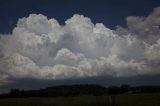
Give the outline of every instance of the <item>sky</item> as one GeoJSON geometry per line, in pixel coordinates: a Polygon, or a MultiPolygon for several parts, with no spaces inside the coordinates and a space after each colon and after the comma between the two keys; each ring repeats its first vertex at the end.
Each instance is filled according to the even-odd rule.
{"type": "Polygon", "coordinates": [[[127,84],[134,85],[156,85],[160,84],[160,40],[160,0],[118,0],[75,0],[27,0],[1,0],[0,3],[0,76],[0,89],[2,93],[12,88],[30,89],[43,87],[51,85],[69,84],[92,83],[100,84],[108,86],[113,85],[127,84]]]}
{"type": "Polygon", "coordinates": [[[100,22],[105,24],[106,26],[110,28],[114,28],[118,25],[126,26],[126,22],[125,18],[128,16],[147,16],[152,10],[154,8],[160,5],[160,1],[158,0],[107,0],[68,0],[18,0],[1,0],[0,3],[0,32],[3,33],[7,33],[12,32],[12,31],[16,24],[18,19],[23,17],[27,17],[30,14],[34,13],[38,14],[42,14],[48,17],[49,18],[53,18],[58,19],[59,23],[64,24],[64,21],[69,18],[76,13],[77,14],[81,14],[90,18],[91,18],[94,23],[100,22]]]}

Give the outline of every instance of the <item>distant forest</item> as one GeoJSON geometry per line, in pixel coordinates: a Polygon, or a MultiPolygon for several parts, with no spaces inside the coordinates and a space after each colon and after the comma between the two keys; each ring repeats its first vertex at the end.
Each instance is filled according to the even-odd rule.
{"type": "Polygon", "coordinates": [[[15,89],[11,89],[9,93],[1,94],[0,93],[0,98],[15,98],[32,97],[57,97],[62,96],[64,97],[73,96],[90,95],[95,96],[106,95],[110,94],[109,95],[128,94],[143,93],[156,93],[160,92],[160,86],[142,86],[132,87],[128,85],[114,86],[106,87],[98,85],[88,84],[85,84],[81,85],[72,85],[54,86],[42,89],[36,90],[25,90],[15,89]]]}

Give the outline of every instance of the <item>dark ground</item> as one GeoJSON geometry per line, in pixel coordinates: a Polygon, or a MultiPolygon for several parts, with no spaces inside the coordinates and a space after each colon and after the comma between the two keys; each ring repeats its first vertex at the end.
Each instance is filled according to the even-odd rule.
{"type": "Polygon", "coordinates": [[[160,94],[158,93],[154,93],[150,94],[125,94],[113,96],[106,95],[102,96],[81,96],[71,97],[67,97],[43,98],[37,98],[39,97],[33,98],[12,98],[0,99],[0,106],[160,106],[160,94]]]}

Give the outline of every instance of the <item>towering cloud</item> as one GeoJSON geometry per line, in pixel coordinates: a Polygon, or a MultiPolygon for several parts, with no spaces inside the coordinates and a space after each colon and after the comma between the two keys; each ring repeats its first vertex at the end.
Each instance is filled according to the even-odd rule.
{"type": "Polygon", "coordinates": [[[49,19],[45,16],[40,14],[31,14],[27,17],[22,18],[18,20],[17,25],[13,30],[12,34],[8,35],[0,35],[0,84],[19,78],[51,79],[83,78],[85,77],[100,76],[105,76],[121,77],[138,75],[153,74],[159,74],[160,65],[160,7],[158,7],[147,17],[131,16],[127,17],[127,22],[128,28],[124,28],[120,26],[115,30],[111,30],[101,23],[93,24],[90,19],[81,15],[76,14],[65,22],[65,25],[61,25],[54,19],[49,19]]]}

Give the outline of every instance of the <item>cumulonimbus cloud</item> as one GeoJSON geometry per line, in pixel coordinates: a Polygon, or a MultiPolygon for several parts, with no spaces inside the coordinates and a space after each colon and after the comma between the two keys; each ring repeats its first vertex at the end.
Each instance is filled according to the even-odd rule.
{"type": "Polygon", "coordinates": [[[148,17],[129,16],[127,19],[128,28],[124,28],[120,26],[115,30],[112,30],[104,26],[104,24],[100,23],[93,24],[90,19],[81,15],[76,14],[72,17],[65,21],[65,25],[60,25],[57,20],[53,19],[49,19],[45,16],[40,14],[31,14],[27,17],[22,18],[18,20],[17,25],[13,30],[11,34],[7,35],[1,34],[0,39],[0,74],[1,82],[8,79],[21,78],[51,79],[81,78],[85,77],[102,76],[106,75],[107,76],[121,77],[137,75],[154,74],[159,74],[160,65],[158,65],[160,62],[160,7],[157,7],[148,17]]]}

